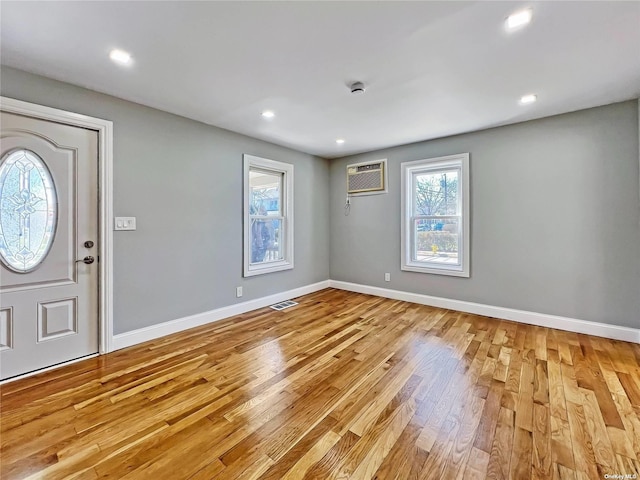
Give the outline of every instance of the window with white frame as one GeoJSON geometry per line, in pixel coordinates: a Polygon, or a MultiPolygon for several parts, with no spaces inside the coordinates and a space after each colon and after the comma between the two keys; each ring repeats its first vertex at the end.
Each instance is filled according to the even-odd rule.
{"type": "Polygon", "coordinates": [[[244,245],[243,252],[245,277],[289,269],[293,269],[293,165],[244,154],[244,245]]]}
{"type": "Polygon", "coordinates": [[[469,153],[455,155],[402,163],[402,227],[401,240],[402,270],[427,273],[469,277],[470,250],[469,239],[469,153]]]}

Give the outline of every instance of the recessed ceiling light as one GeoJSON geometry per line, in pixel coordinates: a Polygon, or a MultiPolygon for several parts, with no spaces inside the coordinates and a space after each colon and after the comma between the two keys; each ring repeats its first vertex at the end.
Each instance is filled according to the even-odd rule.
{"type": "Polygon", "coordinates": [[[110,59],[115,62],[122,65],[126,65],[130,64],[132,60],[131,56],[128,52],[118,49],[113,49],[109,55],[110,59]]]}
{"type": "Polygon", "coordinates": [[[337,139],[336,138],[336,143],[339,144],[344,144],[345,142],[345,140],[341,138],[337,139]]]}
{"type": "Polygon", "coordinates": [[[526,9],[515,13],[509,16],[506,21],[506,25],[507,29],[512,30],[527,24],[531,22],[532,16],[532,9],[526,9]]]}
{"type": "Polygon", "coordinates": [[[275,114],[273,111],[269,110],[266,110],[261,113],[261,115],[265,118],[272,118],[276,115],[275,114]]]}
{"type": "Polygon", "coordinates": [[[537,98],[537,95],[533,94],[529,94],[522,96],[520,99],[520,103],[524,105],[525,104],[530,104],[536,102],[537,98]]]}

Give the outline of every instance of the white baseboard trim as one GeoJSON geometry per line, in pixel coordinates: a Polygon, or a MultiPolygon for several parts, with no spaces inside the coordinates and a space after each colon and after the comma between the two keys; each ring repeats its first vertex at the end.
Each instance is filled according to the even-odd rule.
{"type": "Polygon", "coordinates": [[[287,291],[174,320],[113,336],[112,351],[117,350],[192,328],[221,320],[290,299],[315,292],[329,287],[338,289],[454,310],[534,325],[632,342],[640,344],[640,329],[606,324],[565,317],[451,299],[333,280],[327,280],[287,291]]]}
{"type": "Polygon", "coordinates": [[[329,280],[326,280],[268,296],[185,317],[113,336],[112,351],[121,349],[185,330],[203,325],[261,308],[286,300],[315,292],[329,287],[329,280]]]}
{"type": "Polygon", "coordinates": [[[606,324],[565,317],[489,305],[407,292],[346,282],[341,281],[329,280],[329,286],[333,288],[426,305],[465,312],[523,323],[613,339],[626,341],[640,344],[640,329],[606,324]]]}

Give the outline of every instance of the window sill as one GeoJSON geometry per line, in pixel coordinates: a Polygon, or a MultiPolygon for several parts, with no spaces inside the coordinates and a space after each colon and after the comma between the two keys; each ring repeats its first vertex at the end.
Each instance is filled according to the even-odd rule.
{"type": "Polygon", "coordinates": [[[459,268],[456,269],[452,268],[444,268],[446,267],[438,268],[426,267],[422,265],[412,264],[408,264],[404,265],[401,265],[401,270],[414,272],[421,273],[442,275],[462,277],[469,278],[470,274],[468,270],[466,271],[459,268]]]}
{"type": "Polygon", "coordinates": [[[294,267],[292,262],[284,261],[280,261],[262,265],[258,264],[252,265],[245,269],[244,277],[254,276],[269,273],[286,270],[293,269],[294,267]]]}

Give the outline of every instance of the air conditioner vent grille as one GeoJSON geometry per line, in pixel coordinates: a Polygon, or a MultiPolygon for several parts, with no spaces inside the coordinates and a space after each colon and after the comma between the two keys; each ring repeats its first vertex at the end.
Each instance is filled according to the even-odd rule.
{"type": "Polygon", "coordinates": [[[385,176],[386,161],[376,161],[375,162],[347,165],[347,192],[349,195],[383,193],[386,191],[385,176]]]}
{"type": "Polygon", "coordinates": [[[373,164],[361,165],[356,167],[356,171],[359,172],[363,172],[371,170],[380,170],[382,167],[382,163],[371,163],[373,164]]]}
{"type": "Polygon", "coordinates": [[[377,190],[382,188],[380,178],[380,170],[376,171],[364,172],[357,175],[349,175],[349,192],[359,192],[364,191],[377,190]]]}

